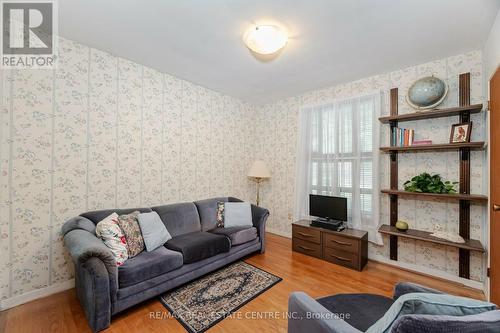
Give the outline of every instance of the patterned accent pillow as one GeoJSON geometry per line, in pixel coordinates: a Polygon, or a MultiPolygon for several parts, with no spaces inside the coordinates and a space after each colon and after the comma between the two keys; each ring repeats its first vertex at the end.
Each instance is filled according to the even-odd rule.
{"type": "Polygon", "coordinates": [[[121,215],[118,218],[118,223],[124,234],[126,238],[127,242],[128,250],[128,255],[130,259],[135,256],[144,250],[145,246],[143,237],[141,231],[137,218],[139,211],[135,211],[129,214],[121,215]]]}
{"type": "Polygon", "coordinates": [[[224,227],[224,202],[217,202],[216,219],[216,225],[219,229],[220,228],[224,227]]]}
{"type": "Polygon", "coordinates": [[[104,243],[111,251],[116,261],[116,266],[121,266],[128,259],[127,242],[125,236],[122,231],[118,223],[118,215],[114,213],[97,223],[95,232],[98,237],[102,239],[104,243]]]}

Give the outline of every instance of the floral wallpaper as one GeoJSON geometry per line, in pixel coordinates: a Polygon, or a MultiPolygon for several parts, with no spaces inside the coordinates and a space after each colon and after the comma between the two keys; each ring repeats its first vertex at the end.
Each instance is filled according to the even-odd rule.
{"type": "MultiPolygon", "coordinates": [[[[101,51],[61,38],[59,66],[56,70],[19,70],[1,71],[0,152],[0,301],[73,279],[72,265],[63,246],[60,229],[65,220],[85,211],[105,208],[143,206],[231,195],[247,200],[254,200],[255,186],[245,178],[247,169],[255,158],[265,159],[272,172],[272,178],[262,184],[261,205],[271,210],[268,227],[271,232],[290,237],[293,219],[296,147],[299,109],[303,106],[380,89],[384,95],[383,114],[388,114],[388,94],[391,87],[400,87],[399,113],[411,112],[404,98],[404,93],[414,79],[434,73],[447,81],[451,89],[444,106],[457,105],[458,73],[471,72],[472,104],[484,101],[481,52],[476,51],[311,92],[260,106],[252,105],[101,51]]],[[[401,239],[399,243],[399,261],[454,275],[458,275],[458,252],[454,249],[422,242],[401,239]]],[[[418,229],[431,230],[435,223],[443,224],[448,230],[458,230],[458,209],[455,203],[406,200],[400,200],[400,217],[418,229]]],[[[458,153],[442,153],[400,154],[400,183],[419,172],[430,169],[449,179],[458,179],[458,153]]],[[[430,138],[437,142],[447,142],[451,123],[459,119],[436,119],[431,122],[413,122],[405,125],[416,130],[417,138],[430,138]]],[[[471,190],[475,193],[487,193],[484,152],[472,152],[471,190]]],[[[471,211],[471,236],[485,242],[486,209],[473,204],[471,211]]],[[[485,258],[475,252],[471,257],[471,277],[483,282],[485,258]]],[[[486,122],[483,114],[473,116],[473,140],[485,140],[486,122]]],[[[383,246],[369,245],[369,255],[373,258],[388,258],[388,243],[386,238],[383,246]]],[[[383,188],[388,186],[389,165],[387,156],[382,155],[380,176],[383,188]]],[[[382,195],[381,222],[388,221],[388,198],[382,195]]],[[[382,126],[382,145],[388,145],[388,126],[382,126]]]]}
{"type": "MultiPolygon", "coordinates": [[[[481,51],[475,51],[447,58],[314,91],[261,106],[256,108],[257,123],[261,130],[257,140],[256,154],[267,162],[272,171],[272,178],[262,185],[262,206],[270,208],[269,230],[287,237],[291,236],[295,199],[294,194],[296,149],[297,141],[298,113],[301,107],[310,104],[319,104],[335,98],[344,98],[374,91],[381,90],[383,94],[382,115],[389,115],[389,90],[394,87],[399,87],[399,113],[407,113],[413,111],[406,102],[405,93],[413,81],[421,77],[434,74],[446,81],[450,89],[448,96],[441,107],[449,107],[458,105],[458,75],[465,72],[471,72],[471,104],[484,102],[481,51]]],[[[455,202],[421,201],[406,198],[399,200],[399,217],[409,222],[410,226],[419,229],[432,231],[434,224],[442,225],[448,230],[458,232],[458,206],[455,202]]],[[[430,243],[400,238],[399,245],[399,262],[411,264],[456,276],[458,275],[458,250],[430,243]]],[[[430,171],[441,174],[444,178],[459,181],[458,153],[454,152],[436,153],[400,154],[399,165],[399,180],[401,189],[404,181],[423,171],[430,171]]],[[[459,123],[458,116],[427,121],[404,122],[404,127],[415,129],[417,139],[431,139],[436,143],[448,142],[452,123],[459,123]]],[[[484,151],[473,151],[471,157],[471,193],[487,194],[486,177],[486,155],[484,151]]],[[[471,237],[480,240],[485,244],[487,212],[485,206],[471,205],[471,237]]],[[[485,256],[476,252],[471,254],[471,279],[483,282],[485,274],[485,256]]],[[[487,141],[485,113],[473,116],[472,140],[487,141]]],[[[369,245],[369,254],[370,258],[389,258],[388,238],[384,237],[384,246],[369,245]]],[[[380,168],[381,187],[389,188],[389,156],[382,154],[380,168]]],[[[389,223],[389,203],[387,195],[382,195],[380,223],[389,223]]],[[[389,145],[389,126],[381,125],[381,146],[389,145]]]]}
{"type": "Polygon", "coordinates": [[[73,277],[72,265],[63,246],[60,229],[65,220],[85,211],[105,208],[146,206],[229,195],[248,200],[254,197],[254,189],[246,178],[246,172],[254,157],[254,129],[255,117],[252,106],[243,102],[121,58],[61,38],[59,44],[60,59],[57,70],[27,70],[1,71],[0,156],[0,301],[69,280],[73,277]]]}

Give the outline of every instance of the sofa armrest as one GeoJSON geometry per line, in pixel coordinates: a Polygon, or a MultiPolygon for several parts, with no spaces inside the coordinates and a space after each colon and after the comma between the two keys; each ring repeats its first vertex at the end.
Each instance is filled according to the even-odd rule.
{"type": "Polygon", "coordinates": [[[117,274],[117,269],[116,262],[109,248],[97,237],[86,230],[79,229],[75,229],[68,232],[64,237],[64,243],[70,254],[74,263],[77,264],[82,264],[91,258],[95,257],[101,260],[110,274],[117,274]]]}
{"type": "Polygon", "coordinates": [[[107,328],[110,324],[113,311],[114,303],[111,296],[111,284],[108,272],[103,262],[99,259],[95,257],[91,257],[83,263],[75,265],[75,286],[77,295],[84,312],[89,325],[93,332],[98,332],[107,328]]]}
{"type": "Polygon", "coordinates": [[[395,300],[399,298],[401,296],[405,294],[412,293],[427,293],[442,294],[442,292],[434,289],[423,286],[418,284],[407,282],[399,282],[394,288],[393,299],[395,300]]]}
{"type": "Polygon", "coordinates": [[[500,332],[500,310],[494,310],[478,314],[463,316],[433,315],[403,315],[395,322],[390,333],[424,332],[455,333],[457,332],[464,333],[489,333],[500,332]]]}
{"type": "Polygon", "coordinates": [[[73,230],[79,230],[77,229],[85,230],[94,235],[95,235],[95,231],[96,227],[94,223],[88,219],[84,217],[80,216],[77,216],[70,219],[64,223],[61,229],[61,233],[63,237],[69,232],[73,230]]]}
{"type": "Polygon", "coordinates": [[[261,241],[261,253],[265,253],[265,228],[266,222],[270,213],[269,214],[269,210],[252,204],[251,207],[252,217],[252,221],[255,228],[256,228],[261,241]]]}
{"type": "Polygon", "coordinates": [[[93,234],[88,231],[81,229],[73,229],[65,234],[64,239],[64,243],[70,254],[75,266],[75,285],[78,296],[84,308],[89,323],[94,331],[98,331],[105,328],[109,323],[114,304],[116,301],[118,285],[118,271],[115,260],[109,248],[98,238],[93,234]],[[107,322],[103,319],[108,317],[107,322]]]}
{"type": "Polygon", "coordinates": [[[303,292],[295,292],[290,295],[288,306],[289,313],[288,326],[288,333],[313,333],[360,333],[362,332],[353,327],[343,320],[328,310],[315,300],[303,292]]]}

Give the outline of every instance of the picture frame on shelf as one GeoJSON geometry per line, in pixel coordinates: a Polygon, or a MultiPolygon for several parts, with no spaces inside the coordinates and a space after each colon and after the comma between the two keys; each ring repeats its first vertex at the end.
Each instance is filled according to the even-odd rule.
{"type": "Polygon", "coordinates": [[[450,143],[461,143],[470,142],[472,126],[472,122],[463,122],[465,123],[453,124],[452,126],[450,136],[450,143]]]}

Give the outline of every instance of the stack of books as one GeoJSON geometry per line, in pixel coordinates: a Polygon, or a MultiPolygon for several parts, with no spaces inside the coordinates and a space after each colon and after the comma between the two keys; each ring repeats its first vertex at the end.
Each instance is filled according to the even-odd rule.
{"type": "Polygon", "coordinates": [[[408,146],[412,146],[414,143],[414,130],[412,129],[397,128],[393,128],[392,135],[392,143],[396,146],[403,147],[408,146]]]}

